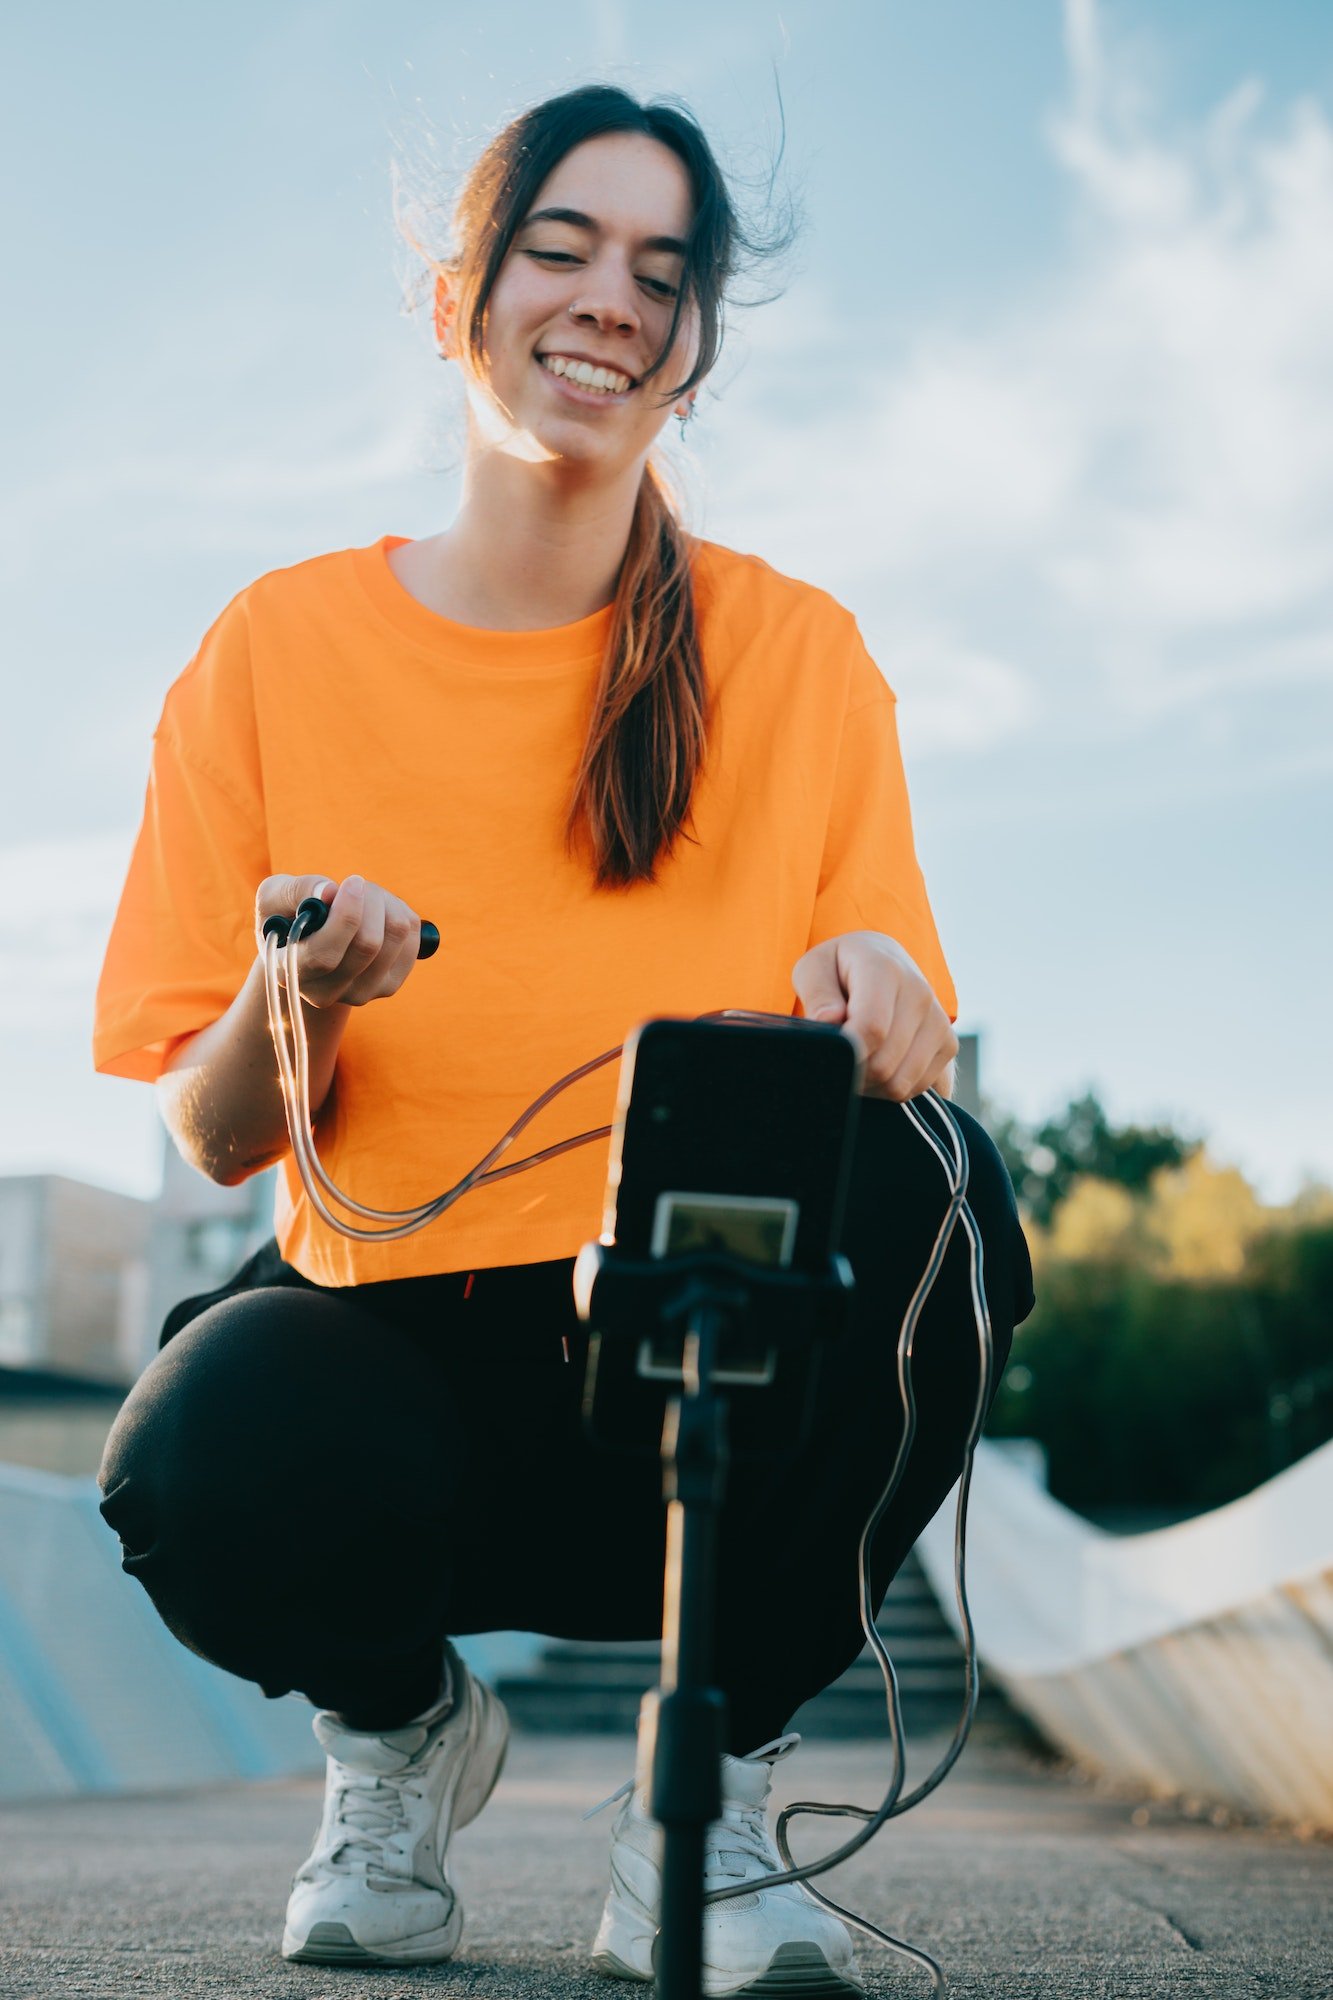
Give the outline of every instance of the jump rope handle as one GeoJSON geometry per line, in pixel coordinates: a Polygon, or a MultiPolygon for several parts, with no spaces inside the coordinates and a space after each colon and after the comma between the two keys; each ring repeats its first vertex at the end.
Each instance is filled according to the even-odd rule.
{"type": "MultiPolygon", "coordinates": [[[[313,897],[302,900],[295,917],[305,916],[307,920],[301,935],[308,936],[319,930],[326,920],[329,906],[320,898],[313,897]]],[[[440,934],[436,924],[422,918],[417,956],[419,960],[431,957],[440,945],[440,934]]],[[[277,935],[280,948],[285,946],[289,932],[296,919],[274,914],[266,918],[261,933],[266,937],[271,934],[277,935]]]]}

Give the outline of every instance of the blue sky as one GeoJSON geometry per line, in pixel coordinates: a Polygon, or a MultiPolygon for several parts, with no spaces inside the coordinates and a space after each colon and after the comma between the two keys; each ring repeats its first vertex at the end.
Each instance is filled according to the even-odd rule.
{"type": "Polygon", "coordinates": [[[267,3],[213,8],[51,6],[13,18],[0,79],[0,195],[11,306],[0,332],[7,449],[0,487],[7,734],[0,800],[0,1172],[60,1171],[146,1195],[157,1190],[163,1138],[149,1087],[92,1075],[88,1043],[93,987],[142,804],[152,728],[166,689],[233,592],[264,570],[381,535],[434,533],[454,512],[460,404],[403,289],[413,270],[393,210],[422,220],[497,124],[528,101],[594,76],[687,98],[736,175],[761,175],[776,143],[775,64],[788,119],[785,175],[807,218],[778,302],[739,314],[681,459],[693,526],[830,589],[852,608],[898,700],[921,858],[989,1095],[1031,1118],[1094,1086],[1117,1117],[1177,1119],[1279,1201],[1309,1173],[1333,1180],[1329,862],[1333,829],[1333,12],[1324,6],[1032,0],[648,7],[603,0],[474,8],[267,3]]]}

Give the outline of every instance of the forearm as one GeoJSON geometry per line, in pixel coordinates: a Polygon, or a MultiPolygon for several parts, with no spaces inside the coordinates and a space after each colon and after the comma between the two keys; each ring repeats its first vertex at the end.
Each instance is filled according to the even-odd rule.
{"type": "MultiPolygon", "coordinates": [[[[244,984],[225,1014],[186,1042],[173,1054],[156,1087],[161,1114],[181,1155],[208,1178],[223,1185],[234,1185],[283,1156],[290,1144],[280,1077],[268,1019],[263,962],[256,956],[244,984]]],[[[310,1103],[312,1118],[324,1103],[333,1082],[339,1045],[351,1007],[341,1003],[320,1010],[302,1003],[309,1048],[310,1103]]]]}

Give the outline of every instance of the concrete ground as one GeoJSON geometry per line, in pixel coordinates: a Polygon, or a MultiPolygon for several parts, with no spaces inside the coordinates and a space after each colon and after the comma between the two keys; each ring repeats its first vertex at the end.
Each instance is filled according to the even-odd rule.
{"type": "MultiPolygon", "coordinates": [[[[468,1918],[459,1955],[443,1967],[374,1971],[287,1965],[277,1953],[290,1877],[311,1846],[323,1788],[313,1780],[256,1783],[124,1799],[87,1799],[0,1809],[0,1995],[9,2000],[121,2000],[121,1996],[227,1996],[227,2000],[414,2000],[453,1995],[506,2000],[648,1991],[603,1981],[587,1969],[587,1950],[602,1908],[612,1807],[588,1823],[579,1816],[632,1773],[632,1745],[615,1737],[514,1736],[505,1774],[487,1809],[450,1850],[468,1918]]],[[[1129,2000],[1129,1996],[1327,2000],[1333,1992],[1333,1844],[1259,1826],[1218,1825],[1088,1787],[1012,1740],[974,1738],[942,1788],[819,1884],[828,1893],[937,1957],[958,2000],[1129,2000]]],[[[887,1784],[887,1757],[880,1744],[807,1742],[777,1770],[776,1796],[876,1802],[887,1784]]],[[[869,1995],[930,1995],[927,1973],[863,1938],[857,1948],[869,1995]]],[[[793,1850],[807,1860],[847,1837],[857,1823],[812,1817],[792,1826],[793,1850]]],[[[912,1748],[909,1787],[945,1746],[944,1737],[912,1748]]]]}

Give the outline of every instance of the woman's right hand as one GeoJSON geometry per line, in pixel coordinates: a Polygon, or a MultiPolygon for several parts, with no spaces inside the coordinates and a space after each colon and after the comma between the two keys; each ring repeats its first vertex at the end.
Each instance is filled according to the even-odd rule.
{"type": "MultiPolygon", "coordinates": [[[[318,1010],[340,1005],[359,1006],[397,992],[417,960],[421,929],[420,918],[407,904],[384,889],[355,875],[337,885],[324,875],[302,876],[277,875],[264,879],[256,893],[255,932],[260,955],[264,953],[263,923],[271,914],[293,918],[302,900],[318,896],[330,909],[322,928],[299,940],[301,999],[318,1010]]],[[[278,981],[285,988],[286,948],[277,951],[278,981]]]]}

